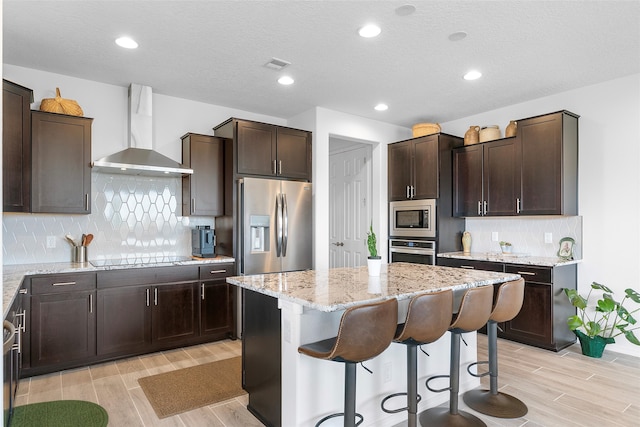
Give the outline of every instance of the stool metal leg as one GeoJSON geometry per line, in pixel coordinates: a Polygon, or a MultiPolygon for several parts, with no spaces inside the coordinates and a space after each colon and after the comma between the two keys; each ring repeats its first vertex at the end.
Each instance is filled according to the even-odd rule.
{"type": "Polygon", "coordinates": [[[488,321],[487,326],[489,365],[490,390],[484,390],[478,389],[469,391],[463,395],[464,402],[471,408],[481,413],[492,416],[502,418],[519,418],[524,416],[528,411],[527,406],[521,401],[515,397],[498,391],[498,363],[497,340],[497,323],[494,321],[488,321]]]}
{"type": "Polygon", "coordinates": [[[428,409],[419,415],[419,421],[422,426],[447,427],[486,427],[486,424],[479,418],[469,413],[459,410],[458,406],[460,350],[460,332],[454,331],[451,332],[450,375],[450,385],[448,389],[450,393],[449,405],[449,409],[441,406],[428,409]]]}
{"type": "Polygon", "coordinates": [[[354,363],[345,363],[345,378],[344,415],[344,427],[355,427],[355,416],[356,412],[355,408],[356,392],[356,369],[357,365],[354,363]]]}
{"type": "Polygon", "coordinates": [[[417,427],[417,405],[418,401],[417,384],[417,346],[412,344],[407,346],[407,396],[408,418],[408,427],[417,427]]]}

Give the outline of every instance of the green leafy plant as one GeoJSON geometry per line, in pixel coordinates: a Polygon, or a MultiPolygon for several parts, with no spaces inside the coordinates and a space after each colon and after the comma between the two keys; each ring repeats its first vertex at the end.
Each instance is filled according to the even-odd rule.
{"type": "Polygon", "coordinates": [[[377,258],[378,256],[376,235],[372,228],[372,224],[371,223],[370,228],[370,229],[367,233],[367,239],[366,243],[369,251],[370,258],[377,258]]]}
{"type": "Polygon", "coordinates": [[[511,246],[513,245],[509,242],[503,241],[501,241],[499,242],[500,246],[511,246]]]}
{"type": "Polygon", "coordinates": [[[613,298],[613,290],[594,281],[586,298],[582,296],[574,289],[563,289],[573,306],[577,308],[577,315],[570,316],[567,321],[569,328],[574,331],[581,329],[585,331],[586,335],[593,338],[599,336],[609,340],[623,334],[629,342],[640,346],[640,341],[633,331],[640,328],[640,326],[635,326],[636,320],[632,315],[640,310],[640,306],[634,309],[628,308],[630,301],[640,305],[640,293],[630,288],[626,289],[624,298],[619,302],[613,298]],[[589,306],[589,300],[594,290],[602,291],[602,295],[593,306],[589,306]]]}

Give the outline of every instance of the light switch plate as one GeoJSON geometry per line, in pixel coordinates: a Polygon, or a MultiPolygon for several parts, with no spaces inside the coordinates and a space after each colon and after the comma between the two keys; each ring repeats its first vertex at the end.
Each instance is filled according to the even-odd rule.
{"type": "Polygon", "coordinates": [[[498,232],[492,232],[491,235],[491,240],[495,242],[499,241],[498,232]]]}
{"type": "Polygon", "coordinates": [[[55,236],[47,236],[46,241],[46,248],[55,248],[56,246],[56,240],[55,236]]]}
{"type": "Polygon", "coordinates": [[[553,243],[552,233],[550,232],[545,232],[544,235],[544,242],[547,243],[553,243]]]}

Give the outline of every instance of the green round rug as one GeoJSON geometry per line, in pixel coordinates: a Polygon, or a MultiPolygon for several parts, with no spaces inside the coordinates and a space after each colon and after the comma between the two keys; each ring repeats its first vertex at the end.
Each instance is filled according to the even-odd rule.
{"type": "Polygon", "coordinates": [[[105,409],[94,403],[85,401],[73,400],[61,400],[23,405],[14,408],[10,423],[11,427],[106,427],[108,422],[108,415],[105,409]]]}

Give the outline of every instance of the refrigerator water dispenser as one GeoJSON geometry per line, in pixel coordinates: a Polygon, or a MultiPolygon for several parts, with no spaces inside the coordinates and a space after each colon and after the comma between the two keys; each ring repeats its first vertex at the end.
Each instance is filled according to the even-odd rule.
{"type": "Polygon", "coordinates": [[[251,252],[265,252],[269,250],[269,229],[270,217],[267,215],[250,215],[250,238],[251,252]]]}

